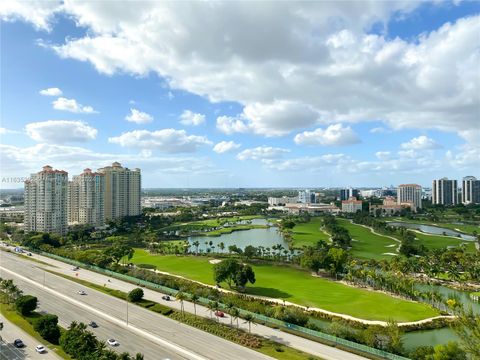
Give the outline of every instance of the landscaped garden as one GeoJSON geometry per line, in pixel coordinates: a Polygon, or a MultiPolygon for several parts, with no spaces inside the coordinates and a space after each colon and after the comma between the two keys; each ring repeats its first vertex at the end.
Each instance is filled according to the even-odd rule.
{"type": "MultiPolygon", "coordinates": [[[[256,278],[255,284],[247,287],[248,294],[275,298],[295,303],[300,305],[319,308],[368,320],[393,320],[401,322],[418,320],[439,315],[438,311],[424,304],[399,299],[382,293],[370,291],[349,286],[329,280],[312,276],[308,271],[298,270],[290,267],[265,264],[265,265],[252,265],[256,278]]],[[[214,285],[213,274],[213,265],[208,261],[213,258],[203,257],[165,255],[167,256],[152,255],[141,249],[136,249],[134,256],[130,261],[136,264],[151,264],[156,266],[158,270],[178,275],[207,284],[214,285]]],[[[226,283],[221,285],[227,287],[226,283]]]]}

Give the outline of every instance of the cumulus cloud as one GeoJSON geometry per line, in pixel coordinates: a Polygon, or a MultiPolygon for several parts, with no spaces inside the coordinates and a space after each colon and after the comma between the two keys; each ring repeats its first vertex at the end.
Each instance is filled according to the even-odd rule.
{"type": "Polygon", "coordinates": [[[59,144],[73,142],[84,142],[95,139],[97,134],[97,130],[86,123],[81,121],[59,120],[49,120],[47,121],[30,123],[25,126],[25,129],[28,136],[34,140],[40,142],[54,143],[59,144]]]}
{"type": "Polygon", "coordinates": [[[123,147],[129,147],[145,149],[157,150],[168,153],[183,153],[194,152],[204,145],[210,145],[213,143],[203,136],[188,135],[185,130],[165,129],[153,131],[143,130],[136,130],[129,132],[122,133],[120,136],[115,137],[111,137],[107,140],[111,143],[119,144],[123,147]]]}
{"type": "Polygon", "coordinates": [[[391,152],[389,151],[379,151],[375,153],[375,156],[380,160],[388,160],[391,156],[391,152]]]}
{"type": "Polygon", "coordinates": [[[432,139],[426,136],[423,135],[418,137],[413,138],[409,141],[401,144],[401,148],[407,150],[431,150],[441,148],[441,145],[436,142],[432,139]]]}
{"type": "Polygon", "coordinates": [[[60,88],[53,87],[51,88],[44,89],[39,91],[40,94],[46,96],[61,96],[63,93],[60,88]]]}
{"type": "Polygon", "coordinates": [[[184,110],[180,116],[179,119],[180,119],[180,123],[184,125],[191,125],[196,126],[201,124],[205,122],[205,114],[195,113],[189,110],[184,110]]]}
{"type": "Polygon", "coordinates": [[[94,107],[88,106],[84,106],[80,104],[74,99],[70,99],[62,97],[60,97],[52,102],[53,106],[54,109],[67,111],[75,113],[88,113],[86,114],[98,113],[97,111],[92,108],[94,107]]]}
{"type": "Polygon", "coordinates": [[[62,57],[91,62],[98,71],[107,74],[123,72],[141,76],[153,71],[165,78],[171,89],[182,89],[215,101],[236,101],[244,106],[244,112],[229,122],[236,126],[228,127],[228,131],[241,130],[267,136],[283,135],[295,129],[312,125],[316,121],[326,124],[354,121],[380,120],[395,128],[432,128],[450,131],[467,130],[475,127],[480,100],[478,96],[480,79],[477,69],[480,62],[476,35],[480,30],[479,16],[466,17],[410,40],[392,39],[367,31],[372,24],[386,24],[393,14],[406,13],[419,6],[419,2],[369,2],[365,3],[331,2],[304,3],[300,2],[264,3],[253,8],[250,3],[194,3],[182,4],[163,2],[147,3],[140,9],[133,4],[65,2],[63,11],[90,32],[83,37],[66,39],[64,43],[53,45],[52,49],[62,57]],[[287,116],[288,110],[270,116],[280,104],[299,104],[312,112],[306,116],[287,116]],[[267,21],[271,26],[267,32],[263,27],[267,21]]]}
{"type": "Polygon", "coordinates": [[[228,135],[237,132],[242,133],[249,132],[266,136],[281,136],[290,133],[292,130],[309,126],[313,124],[317,121],[319,114],[310,106],[297,102],[281,100],[276,100],[271,103],[253,103],[245,106],[243,112],[235,117],[221,116],[217,118],[217,128],[228,135]]]}
{"type": "Polygon", "coordinates": [[[236,143],[232,141],[221,141],[214,146],[213,151],[220,154],[230,152],[239,148],[241,145],[236,143]]]}
{"type": "Polygon", "coordinates": [[[280,158],[291,150],[275,147],[261,146],[254,148],[246,149],[241,152],[237,155],[237,159],[242,160],[263,160],[280,158]]]}
{"type": "Polygon", "coordinates": [[[36,28],[49,31],[51,30],[51,21],[54,14],[62,9],[61,1],[51,1],[33,0],[31,1],[4,1],[0,2],[0,19],[7,21],[12,21],[19,19],[32,23],[36,28]]]}
{"type": "Polygon", "coordinates": [[[290,159],[268,159],[263,162],[270,169],[281,171],[305,171],[315,172],[323,170],[326,168],[337,167],[347,163],[351,164],[350,158],[344,154],[326,154],[319,156],[308,156],[290,159]]]}
{"type": "Polygon", "coordinates": [[[130,114],[128,114],[124,119],[130,122],[134,122],[138,124],[144,124],[149,123],[153,121],[153,117],[149,114],[145,112],[143,112],[133,108],[130,109],[130,114]]]}
{"type": "Polygon", "coordinates": [[[294,140],[297,145],[310,145],[333,146],[341,146],[355,144],[360,142],[360,140],[356,133],[348,126],[344,126],[341,124],[335,124],[327,127],[326,129],[318,128],[313,131],[306,131],[295,136],[294,140]]]}

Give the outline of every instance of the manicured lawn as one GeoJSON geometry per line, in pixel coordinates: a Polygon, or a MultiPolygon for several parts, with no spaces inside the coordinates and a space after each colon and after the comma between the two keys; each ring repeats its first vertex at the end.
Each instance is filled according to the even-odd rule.
{"type": "Polygon", "coordinates": [[[459,239],[451,237],[438,235],[432,235],[423,233],[415,232],[415,235],[418,240],[429,249],[436,249],[445,248],[448,246],[458,246],[461,244],[465,244],[468,252],[475,252],[475,246],[474,242],[470,241],[463,241],[459,239]]]}
{"type": "Polygon", "coordinates": [[[329,241],[329,236],[325,232],[321,230],[322,222],[321,218],[316,217],[311,219],[308,223],[302,223],[296,224],[292,230],[291,234],[292,244],[291,242],[292,247],[297,248],[301,248],[304,246],[311,246],[316,244],[320,240],[329,241]]]}
{"type": "MultiPolygon", "coordinates": [[[[255,265],[256,283],[247,287],[248,294],[284,299],[304,306],[315,307],[356,317],[371,320],[385,320],[392,319],[398,321],[414,321],[438,315],[437,311],[426,305],[395,298],[384,294],[347,286],[340,283],[312,276],[309,272],[299,270],[284,266],[266,265],[255,265]]],[[[156,265],[159,270],[179,275],[208,284],[214,284],[213,277],[213,265],[209,263],[209,257],[180,256],[168,255],[164,256],[148,254],[145,250],[137,249],[132,260],[133,263],[144,263],[156,265]]]]}
{"type": "Polygon", "coordinates": [[[396,253],[396,249],[399,245],[399,243],[385,236],[374,234],[369,229],[359,225],[353,224],[348,220],[339,218],[337,221],[340,225],[348,230],[353,240],[351,252],[354,257],[379,260],[384,259],[391,259],[393,255],[384,255],[384,253],[396,253]]]}

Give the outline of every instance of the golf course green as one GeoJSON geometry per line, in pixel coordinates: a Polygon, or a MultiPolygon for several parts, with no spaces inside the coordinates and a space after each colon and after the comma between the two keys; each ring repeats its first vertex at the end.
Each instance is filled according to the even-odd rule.
{"type": "MultiPolygon", "coordinates": [[[[439,315],[436,310],[424,304],[414,302],[396,298],[382,293],[352,287],[333,281],[313,276],[309,272],[288,267],[266,264],[268,265],[252,265],[257,279],[255,284],[247,286],[247,294],[281,299],[301,305],[310,307],[314,307],[367,320],[394,320],[399,322],[414,321],[439,315]]],[[[207,284],[213,285],[213,264],[209,263],[212,257],[198,256],[153,255],[142,249],[137,249],[131,261],[136,264],[151,264],[157,266],[158,270],[181,276],[207,284]]],[[[227,287],[226,283],[221,286],[227,287]]]]}

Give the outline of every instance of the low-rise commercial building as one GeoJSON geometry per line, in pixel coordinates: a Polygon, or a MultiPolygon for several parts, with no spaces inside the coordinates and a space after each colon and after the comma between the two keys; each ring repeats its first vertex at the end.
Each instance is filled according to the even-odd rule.
{"type": "Polygon", "coordinates": [[[362,210],[362,201],[356,199],[358,198],[355,197],[351,197],[347,200],[343,200],[342,203],[342,212],[349,213],[354,213],[361,212],[362,210]]]}

